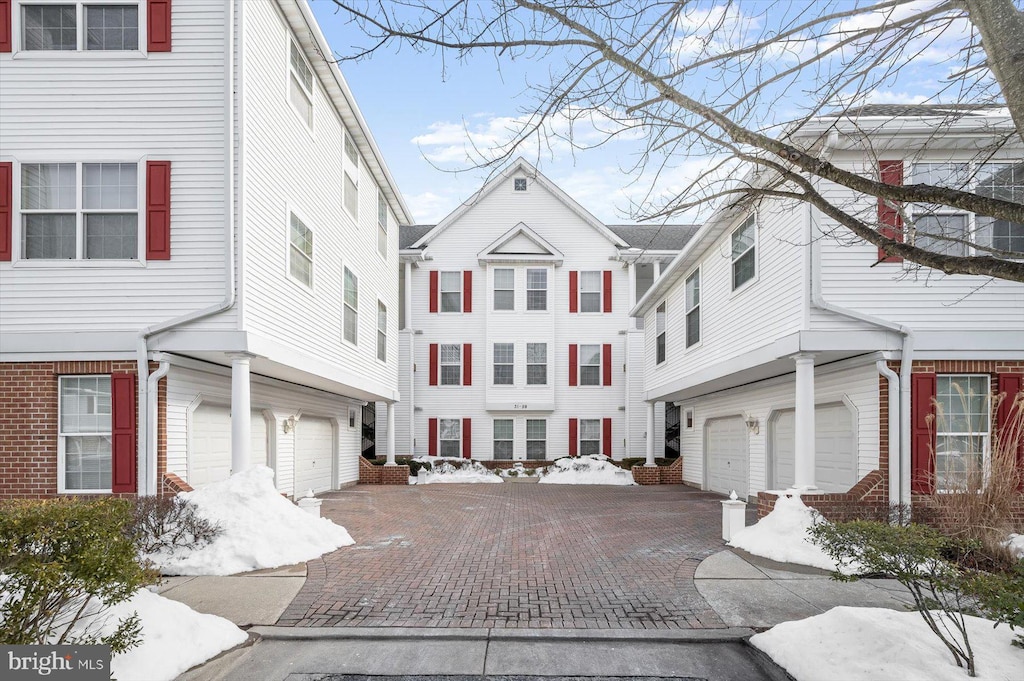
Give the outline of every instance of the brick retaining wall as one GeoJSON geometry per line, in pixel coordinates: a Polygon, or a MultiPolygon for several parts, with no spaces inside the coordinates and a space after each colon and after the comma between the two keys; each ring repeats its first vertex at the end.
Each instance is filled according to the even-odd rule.
{"type": "Polygon", "coordinates": [[[360,455],[359,460],[359,476],[358,483],[363,484],[408,485],[410,474],[410,467],[406,465],[387,466],[383,465],[374,465],[360,455]]]}

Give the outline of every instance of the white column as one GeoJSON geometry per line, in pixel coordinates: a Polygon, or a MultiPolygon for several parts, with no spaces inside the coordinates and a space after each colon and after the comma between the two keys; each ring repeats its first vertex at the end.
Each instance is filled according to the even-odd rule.
{"type": "Polygon", "coordinates": [[[403,327],[406,329],[411,329],[412,311],[412,296],[413,292],[412,275],[413,271],[412,262],[407,261],[404,265],[405,269],[404,290],[404,314],[403,327]]]}
{"type": "Polygon", "coordinates": [[[391,466],[397,465],[395,459],[395,404],[392,402],[386,402],[386,409],[387,431],[387,449],[386,454],[387,458],[386,465],[391,466]]]}
{"type": "Polygon", "coordinates": [[[655,459],[655,402],[651,401],[646,401],[647,415],[646,452],[646,459],[645,466],[650,467],[656,466],[655,459]]]}
{"type": "Polygon", "coordinates": [[[815,489],[815,408],[814,385],[814,355],[810,353],[801,353],[794,356],[796,366],[795,389],[795,456],[794,489],[815,489]]]}
{"type": "Polygon", "coordinates": [[[250,362],[251,356],[247,354],[232,354],[231,376],[232,386],[231,413],[231,473],[238,473],[250,467],[251,432],[250,362]]]}
{"type": "MultiPolygon", "coordinates": [[[[629,306],[630,310],[636,304],[637,300],[636,294],[637,290],[636,283],[636,260],[628,262],[629,302],[629,306]]],[[[632,318],[627,319],[628,329],[636,329],[636,320],[632,318]]]]}

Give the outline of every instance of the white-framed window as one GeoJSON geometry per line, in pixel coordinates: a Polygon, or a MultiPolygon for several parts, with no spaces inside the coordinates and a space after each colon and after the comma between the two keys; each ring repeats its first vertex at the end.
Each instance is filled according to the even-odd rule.
{"type": "Polygon", "coordinates": [[[751,280],[756,276],[756,221],[752,214],[731,234],[732,274],[732,290],[736,290],[751,280]]]}
{"type": "Polygon", "coordinates": [[[526,424],[526,458],[529,460],[545,460],[547,457],[547,421],[543,419],[527,419],[526,424]]]}
{"type": "Polygon", "coordinates": [[[701,336],[700,293],[700,270],[698,269],[691,274],[685,281],[685,297],[686,347],[690,347],[700,342],[701,336]]]}
{"type": "Polygon", "coordinates": [[[990,376],[986,374],[939,374],[936,379],[936,393],[937,413],[935,421],[936,443],[936,486],[937,490],[963,489],[968,475],[984,474],[989,464],[991,423],[990,418],[990,376]]]}
{"type": "Polygon", "coordinates": [[[290,40],[289,75],[289,98],[292,105],[308,127],[312,128],[313,122],[313,76],[312,71],[295,40],[290,40]]]}
{"type": "Polygon", "coordinates": [[[386,259],[388,246],[388,207],[387,200],[382,189],[378,189],[378,212],[377,221],[378,225],[377,236],[377,249],[379,254],[386,259]]]}
{"type": "Polygon", "coordinates": [[[345,153],[348,158],[357,169],[359,165],[359,154],[357,146],[351,134],[346,128],[344,132],[344,139],[343,144],[345,153]]]}
{"type": "Polygon", "coordinates": [[[112,402],[110,377],[102,375],[59,376],[58,434],[59,484],[58,492],[110,492],[112,487],[112,402]]]}
{"type": "Polygon", "coordinates": [[[513,419],[493,419],[493,458],[497,460],[511,460],[513,457],[513,445],[514,423],[513,419]]]}
{"type": "Polygon", "coordinates": [[[290,216],[289,241],[289,273],[291,277],[308,287],[312,288],[313,282],[314,248],[313,233],[301,219],[292,212],[290,216]]]}
{"type": "Polygon", "coordinates": [[[493,347],[493,381],[494,385],[514,385],[514,343],[495,343],[493,347]]]}
{"type": "Polygon", "coordinates": [[[116,3],[106,2],[25,2],[21,4],[21,49],[28,51],[139,51],[140,19],[139,2],[135,0],[120,0],[116,3]]]}
{"type": "Polygon", "coordinates": [[[383,362],[387,362],[387,309],[383,302],[378,300],[377,331],[377,359],[383,362]]]}
{"type": "Polygon", "coordinates": [[[661,364],[665,362],[666,358],[666,303],[663,302],[656,307],[656,363],[661,364]]]}
{"type": "Polygon", "coordinates": [[[461,352],[462,346],[458,344],[441,344],[439,348],[440,372],[440,383],[442,386],[447,385],[453,385],[457,386],[462,384],[461,376],[462,368],[461,352]]]}
{"type": "Polygon", "coordinates": [[[77,259],[134,260],[139,258],[139,172],[137,163],[22,163],[21,171],[22,256],[26,259],[69,260],[77,259]]]}
{"type": "Polygon", "coordinates": [[[527,385],[547,385],[547,343],[528,343],[526,351],[527,385]]]}
{"type": "Polygon", "coordinates": [[[548,289],[547,277],[548,271],[545,269],[532,269],[527,269],[527,311],[543,311],[547,310],[547,287],[548,289]]]}
{"type": "Polygon", "coordinates": [[[346,211],[351,215],[353,219],[358,219],[358,207],[359,203],[358,192],[358,185],[351,175],[348,171],[344,171],[344,194],[343,198],[346,211]]]}
{"type": "Polygon", "coordinates": [[[343,334],[345,341],[354,345],[358,345],[358,277],[346,266],[343,271],[343,334]]]}
{"type": "MultiPolygon", "coordinates": [[[[935,252],[956,256],[985,255],[988,251],[974,248],[972,244],[1004,251],[1024,254],[1024,224],[977,215],[945,206],[925,204],[913,204],[909,209],[912,224],[908,232],[909,241],[914,245],[935,252]]],[[[916,163],[911,167],[909,181],[914,184],[922,183],[973,191],[985,196],[1024,203],[1024,163],[943,163],[916,163]]]]}
{"type": "Polygon", "coordinates": [[[601,419],[580,419],[579,424],[579,449],[580,455],[596,455],[600,454],[601,442],[601,419]]]}
{"type": "Polygon", "coordinates": [[[579,385],[584,386],[597,386],[601,385],[601,371],[602,349],[601,345],[579,345],[579,385]]]}
{"type": "Polygon", "coordinates": [[[494,310],[499,311],[512,311],[515,307],[515,270],[510,268],[498,268],[494,270],[494,310]]]}
{"type": "Polygon", "coordinates": [[[579,294],[580,298],[579,305],[580,312],[585,313],[601,312],[602,308],[602,285],[603,273],[600,271],[582,271],[579,276],[580,281],[579,294]]]}
{"type": "Polygon", "coordinates": [[[514,178],[514,191],[519,192],[523,192],[527,191],[527,180],[524,178],[514,178]]]}
{"type": "Polygon", "coordinates": [[[691,431],[694,427],[695,412],[693,407],[688,407],[683,410],[682,418],[682,422],[684,430],[691,431]]]}
{"type": "Polygon", "coordinates": [[[463,273],[461,271],[451,272],[446,272],[442,271],[439,275],[440,297],[440,309],[441,313],[459,312],[463,311],[462,298],[463,273]]]}
{"type": "Polygon", "coordinates": [[[461,419],[440,418],[439,421],[439,452],[441,457],[457,457],[461,456],[461,419]]]}

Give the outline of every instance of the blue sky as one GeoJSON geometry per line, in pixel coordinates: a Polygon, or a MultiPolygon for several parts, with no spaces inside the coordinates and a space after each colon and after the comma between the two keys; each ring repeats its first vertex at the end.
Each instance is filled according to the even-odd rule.
{"type": "MultiPolygon", "coordinates": [[[[417,223],[436,223],[471,195],[486,179],[487,171],[474,169],[464,153],[468,137],[484,147],[504,136],[529,100],[526,94],[527,80],[545,82],[547,66],[538,62],[501,60],[500,68],[493,56],[480,53],[463,64],[449,55],[418,54],[406,44],[398,50],[388,47],[361,61],[341,63],[341,68],[417,223]],[[465,170],[458,173],[446,172],[435,167],[465,170]]],[[[566,146],[541,151],[524,149],[522,155],[605,223],[631,223],[630,202],[644,198],[651,181],[632,182],[620,169],[630,166],[644,146],[640,140],[621,139],[594,149],[573,152],[566,146]]],[[[959,46],[962,33],[938,42],[935,49],[922,54],[898,77],[871,94],[870,101],[893,103],[918,102],[937,93],[940,79],[949,67],[941,63],[952,45],[959,46]]],[[[331,47],[338,54],[352,54],[354,45],[366,43],[359,29],[329,0],[311,0],[312,8],[331,47]]],[[[658,178],[654,186],[660,192],[679,190],[708,165],[706,159],[697,155],[680,159],[675,168],[658,178]]],[[[785,99],[778,99],[773,108],[785,114],[785,99]]],[[[677,221],[696,220],[696,213],[689,213],[677,221]]],[[[933,0],[921,0],[921,4],[932,4],[933,0]]]]}

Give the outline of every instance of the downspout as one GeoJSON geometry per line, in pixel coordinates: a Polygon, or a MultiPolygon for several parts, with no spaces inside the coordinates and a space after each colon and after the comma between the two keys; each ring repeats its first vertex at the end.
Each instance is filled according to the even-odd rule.
{"type": "Polygon", "coordinates": [[[158,382],[169,373],[170,363],[165,359],[161,359],[158,369],[148,377],[146,390],[147,400],[146,406],[147,416],[147,424],[156,424],[148,430],[148,435],[146,445],[146,463],[147,469],[145,481],[146,485],[144,493],[148,495],[156,495],[159,490],[159,482],[156,478],[155,471],[155,463],[158,451],[158,382]],[[149,467],[152,463],[154,472],[149,474],[149,467]],[[149,489],[149,484],[153,482],[153,489],[149,489]]]}
{"type": "Polygon", "coordinates": [[[139,482],[138,487],[140,494],[150,496],[157,494],[156,466],[157,460],[156,433],[156,382],[166,374],[165,363],[150,377],[148,363],[148,339],[167,330],[229,310],[235,304],[235,226],[234,201],[235,125],[234,84],[235,0],[227,0],[225,63],[226,110],[225,117],[225,282],[223,299],[218,303],[142,329],[137,336],[136,346],[138,381],[138,405],[147,407],[138,409],[137,435],[138,439],[139,482]],[[154,407],[150,409],[151,394],[154,407]]]}
{"type": "Polygon", "coordinates": [[[888,413],[888,429],[887,436],[888,450],[890,454],[889,477],[888,481],[889,489],[889,505],[900,505],[902,496],[900,473],[902,466],[894,466],[892,462],[892,454],[900,451],[899,439],[900,435],[899,391],[900,381],[899,376],[889,368],[885,360],[878,360],[875,365],[879,373],[887,379],[888,413]]]}

